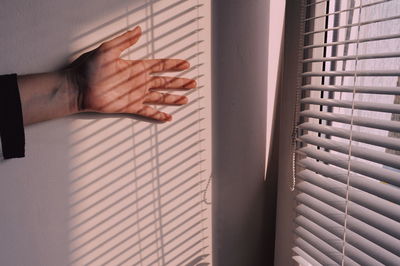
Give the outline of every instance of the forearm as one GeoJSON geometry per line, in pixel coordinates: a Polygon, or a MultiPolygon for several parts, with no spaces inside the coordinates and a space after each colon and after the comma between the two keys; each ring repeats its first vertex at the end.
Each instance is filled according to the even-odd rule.
{"type": "Polygon", "coordinates": [[[77,90],[72,86],[67,74],[64,70],[59,72],[55,72],[36,74],[18,76],[18,84],[20,92],[21,101],[24,123],[24,125],[28,125],[34,123],[48,120],[72,114],[77,112],[77,90]]]}
{"type": "Polygon", "coordinates": [[[24,125],[27,125],[76,113],[80,111],[91,111],[105,113],[125,113],[139,115],[164,122],[171,120],[171,115],[160,111],[149,105],[181,105],[187,103],[188,99],[184,96],[161,92],[157,90],[188,90],[196,87],[196,82],[192,79],[156,76],[161,72],[182,71],[187,69],[191,66],[186,60],[172,59],[124,60],[120,58],[122,52],[137,42],[141,34],[140,26],[109,41],[105,42],[97,48],[82,55],[68,66],[68,70],[38,74],[18,76],[18,85],[20,93],[24,125]]]}

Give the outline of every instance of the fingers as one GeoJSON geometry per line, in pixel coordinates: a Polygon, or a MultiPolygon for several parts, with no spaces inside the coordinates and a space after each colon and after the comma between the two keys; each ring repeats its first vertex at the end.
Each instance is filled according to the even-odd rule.
{"type": "Polygon", "coordinates": [[[165,72],[170,71],[181,71],[189,68],[190,66],[189,62],[185,60],[175,59],[152,59],[148,60],[144,60],[145,66],[146,64],[146,69],[151,73],[165,72]]]}
{"type": "Polygon", "coordinates": [[[104,43],[103,46],[108,50],[114,49],[120,53],[134,44],[138,41],[141,35],[141,29],[139,25],[132,30],[128,31],[117,37],[111,40],[104,43]]]}
{"type": "Polygon", "coordinates": [[[139,110],[137,114],[150,118],[157,120],[167,122],[165,121],[170,121],[172,120],[172,116],[168,114],[161,112],[149,106],[145,105],[141,110],[139,110]]]}
{"type": "Polygon", "coordinates": [[[150,79],[150,81],[149,88],[154,89],[173,89],[177,90],[181,89],[191,89],[196,88],[197,84],[195,80],[191,79],[183,78],[167,77],[159,76],[155,76],[150,79]]]}
{"type": "Polygon", "coordinates": [[[144,103],[151,104],[156,104],[175,105],[180,105],[188,103],[188,98],[185,96],[156,92],[157,91],[152,91],[147,94],[145,98],[144,103]]]}

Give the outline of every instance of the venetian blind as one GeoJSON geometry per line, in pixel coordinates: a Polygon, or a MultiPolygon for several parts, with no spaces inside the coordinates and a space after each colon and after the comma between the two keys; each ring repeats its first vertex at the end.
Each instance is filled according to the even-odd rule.
{"type": "Polygon", "coordinates": [[[298,84],[298,106],[296,115],[294,175],[296,200],[295,234],[293,248],[293,258],[301,265],[400,265],[400,60],[400,0],[335,0],[315,1],[305,0],[302,5],[302,42],[298,84]]]}

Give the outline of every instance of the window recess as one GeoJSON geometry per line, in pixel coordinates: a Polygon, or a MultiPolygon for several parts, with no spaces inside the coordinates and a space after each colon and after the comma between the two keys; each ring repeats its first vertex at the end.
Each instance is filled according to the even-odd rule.
{"type": "Polygon", "coordinates": [[[294,265],[400,265],[400,0],[339,0],[317,1],[304,0],[302,4],[300,52],[297,90],[298,106],[295,112],[292,186],[296,201],[292,250],[294,265]]]}

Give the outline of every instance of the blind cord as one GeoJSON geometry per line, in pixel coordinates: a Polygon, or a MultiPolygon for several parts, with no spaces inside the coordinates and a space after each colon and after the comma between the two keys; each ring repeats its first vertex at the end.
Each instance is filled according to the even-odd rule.
{"type": "Polygon", "coordinates": [[[345,206],[344,226],[342,250],[342,256],[341,265],[344,266],[345,262],[346,242],[346,237],[348,213],[348,204],[349,198],[350,178],[351,164],[352,148],[353,129],[354,119],[355,95],[356,91],[357,73],[359,46],[360,33],[361,21],[361,14],[364,1],[360,0],[357,33],[356,51],[355,58],[355,68],[353,82],[352,102],[351,115],[350,128],[349,145],[347,175],[346,185],[345,206]]]}
{"type": "Polygon", "coordinates": [[[292,154],[292,169],[291,182],[289,186],[290,191],[294,192],[296,185],[296,167],[297,157],[296,152],[297,146],[298,130],[297,126],[299,122],[300,100],[301,95],[302,75],[301,76],[303,63],[302,64],[303,56],[304,39],[305,21],[305,7],[306,9],[305,3],[301,0],[300,9],[300,31],[299,35],[300,37],[298,49],[298,59],[297,74],[296,85],[295,106],[293,114],[293,119],[291,140],[292,154]]]}

